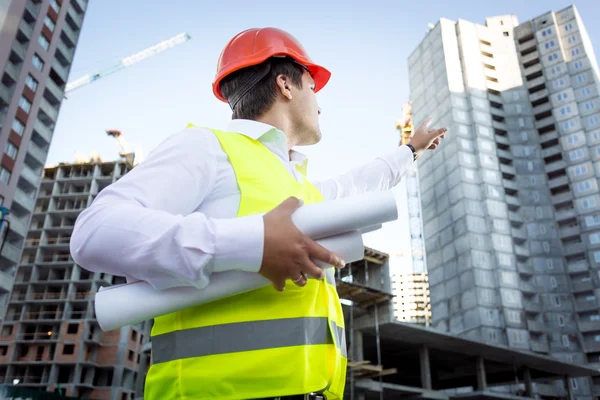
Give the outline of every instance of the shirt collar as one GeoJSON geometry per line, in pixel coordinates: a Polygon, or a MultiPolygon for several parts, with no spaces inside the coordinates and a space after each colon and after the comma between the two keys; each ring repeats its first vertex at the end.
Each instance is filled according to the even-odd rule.
{"type": "MultiPolygon", "coordinates": [[[[228,123],[227,131],[242,134],[254,140],[262,142],[266,137],[266,136],[278,138],[280,142],[278,146],[283,153],[287,152],[287,145],[284,132],[268,124],[257,121],[244,119],[233,119],[228,123]]],[[[306,155],[292,149],[289,153],[289,159],[303,175],[306,175],[308,159],[306,155]]]]}

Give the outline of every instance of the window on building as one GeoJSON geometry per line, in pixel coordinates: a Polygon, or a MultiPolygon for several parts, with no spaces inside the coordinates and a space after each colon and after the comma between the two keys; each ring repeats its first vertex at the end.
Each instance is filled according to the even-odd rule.
{"type": "Polygon", "coordinates": [[[535,191],[532,193],[534,201],[537,202],[541,199],[540,198],[539,192],[535,191]]]}
{"type": "Polygon", "coordinates": [[[600,251],[596,251],[595,253],[594,251],[594,258],[595,262],[600,263],[600,251]]]}
{"type": "Polygon", "coordinates": [[[30,88],[33,92],[35,92],[38,86],[38,83],[36,79],[30,74],[28,74],[25,80],[25,85],[30,88]]]}
{"type": "Polygon", "coordinates": [[[558,325],[562,327],[566,326],[565,325],[565,320],[564,316],[560,315],[559,314],[557,318],[558,322],[558,325]]]}
{"type": "Polygon", "coordinates": [[[47,26],[49,30],[53,32],[55,29],[55,24],[53,20],[47,15],[46,15],[44,19],[44,23],[46,27],[47,26]]]}
{"type": "Polygon", "coordinates": [[[75,324],[69,324],[67,329],[67,333],[70,334],[78,334],[79,324],[73,323],[75,324]]]}
{"type": "Polygon", "coordinates": [[[547,259],[546,263],[547,265],[547,269],[549,270],[553,270],[554,268],[554,264],[552,259],[547,259]]]}
{"type": "Polygon", "coordinates": [[[60,6],[56,0],[50,0],[50,6],[58,13],[60,9],[60,6]]]}
{"type": "Polygon", "coordinates": [[[568,38],[568,42],[569,44],[574,43],[576,42],[577,38],[575,35],[573,35],[568,38]]]}
{"type": "Polygon", "coordinates": [[[49,42],[43,34],[40,34],[38,38],[38,43],[45,49],[43,50],[48,50],[50,42],[49,44],[49,42]]]}
{"type": "Polygon", "coordinates": [[[590,314],[589,320],[592,321],[600,321],[600,314],[592,314],[591,316],[590,314]]]}
{"type": "Polygon", "coordinates": [[[563,78],[559,78],[555,80],[554,79],[553,84],[554,88],[559,88],[563,86],[565,86],[566,82],[567,81],[563,78]]]}
{"type": "Polygon", "coordinates": [[[571,49],[571,54],[572,56],[576,56],[580,54],[580,52],[579,48],[575,48],[571,49]]]}
{"type": "Polygon", "coordinates": [[[578,75],[577,78],[578,82],[581,83],[585,83],[587,80],[587,76],[584,74],[580,75],[578,75]]]}
{"type": "Polygon", "coordinates": [[[16,146],[14,146],[11,142],[7,142],[5,145],[5,149],[4,151],[7,156],[14,160],[16,158],[18,150],[16,146]]]}
{"type": "Polygon", "coordinates": [[[549,54],[547,58],[549,62],[551,62],[558,59],[558,54],[556,53],[551,53],[553,54],[549,54]]]}
{"type": "Polygon", "coordinates": [[[588,111],[593,110],[595,108],[595,104],[594,101],[589,101],[585,103],[584,104],[584,108],[588,111]]]}
{"type": "Polygon", "coordinates": [[[544,37],[548,36],[552,34],[552,28],[548,28],[542,31],[542,36],[544,37]]]}
{"type": "Polygon", "coordinates": [[[561,107],[559,111],[560,111],[561,115],[568,115],[570,114],[572,110],[570,106],[563,106],[565,107],[561,107]]]}
{"type": "Polygon", "coordinates": [[[584,209],[587,209],[591,208],[596,207],[597,203],[595,198],[587,198],[589,199],[584,199],[582,204],[584,209]]]}
{"type": "Polygon", "coordinates": [[[547,233],[547,229],[545,225],[541,224],[538,227],[540,235],[541,233],[542,235],[547,233]]]}
{"type": "Polygon", "coordinates": [[[517,91],[513,92],[513,100],[515,101],[519,100],[520,97],[519,92],[515,92],[517,91]]]}
{"type": "Polygon", "coordinates": [[[541,207],[537,207],[536,210],[536,214],[538,218],[542,218],[543,216],[543,209],[541,207]]]}
{"type": "Polygon", "coordinates": [[[585,219],[587,228],[588,227],[590,227],[600,225],[600,216],[596,215],[594,216],[586,216],[585,219]]]}
{"type": "Polygon", "coordinates": [[[29,113],[30,110],[32,105],[25,97],[21,97],[18,104],[21,109],[27,113],[29,113]]]}
{"type": "Polygon", "coordinates": [[[556,43],[555,40],[551,40],[545,43],[545,48],[548,49],[555,47],[556,43]]]}
{"type": "Polygon", "coordinates": [[[556,288],[558,287],[558,283],[555,277],[551,276],[553,277],[550,277],[550,281],[551,285],[552,288],[556,288]]]}
{"type": "Polygon", "coordinates": [[[497,340],[497,335],[495,331],[488,331],[488,337],[489,341],[494,342],[498,341],[497,340]]]}
{"type": "Polygon", "coordinates": [[[519,118],[518,121],[520,127],[524,127],[525,125],[525,123],[524,118],[519,118]]]}
{"type": "Polygon", "coordinates": [[[22,136],[25,127],[24,126],[18,119],[14,119],[11,126],[12,130],[20,136],[22,136]]]}
{"type": "Polygon", "coordinates": [[[594,115],[588,118],[588,124],[590,127],[594,127],[594,126],[598,125],[599,121],[598,116],[594,115]]]}
{"type": "Polygon", "coordinates": [[[516,104],[515,108],[516,108],[517,113],[521,113],[522,111],[522,106],[520,104],[516,104]]]}
{"type": "Polygon", "coordinates": [[[577,70],[582,69],[583,67],[583,62],[580,60],[579,60],[574,63],[574,69],[577,70]]]}
{"type": "Polygon", "coordinates": [[[556,296],[553,296],[554,303],[556,307],[560,307],[561,306],[561,302],[560,297],[556,296]]]}
{"type": "Polygon", "coordinates": [[[573,26],[572,23],[569,23],[565,25],[565,28],[564,26],[565,31],[569,31],[572,30],[573,26]]]}
{"type": "Polygon", "coordinates": [[[568,144],[573,145],[579,142],[580,139],[578,135],[575,134],[570,136],[567,139],[568,144]]]}
{"type": "Polygon", "coordinates": [[[587,165],[580,165],[582,166],[577,166],[574,171],[575,175],[575,176],[579,176],[584,175],[588,173],[588,169],[587,165]]]}
{"type": "Polygon", "coordinates": [[[548,242],[546,241],[544,241],[542,245],[543,245],[543,248],[546,253],[549,253],[550,249],[550,246],[548,242]]]}
{"type": "Polygon", "coordinates": [[[568,98],[568,93],[566,92],[564,93],[559,93],[557,96],[557,100],[562,102],[567,100],[568,98]]]}
{"type": "Polygon", "coordinates": [[[571,161],[575,161],[580,159],[584,157],[584,153],[582,149],[578,149],[570,152],[569,153],[569,154],[571,161]]]}
{"type": "Polygon", "coordinates": [[[591,94],[591,89],[588,87],[586,87],[581,89],[581,94],[582,96],[586,96],[591,94]]]}
{"type": "Polygon", "coordinates": [[[43,60],[36,54],[34,54],[32,58],[32,64],[40,71],[42,71],[44,64],[43,60]]]}
{"type": "Polygon", "coordinates": [[[587,181],[579,182],[577,184],[577,189],[579,193],[585,192],[591,190],[592,188],[591,184],[588,179],[587,181]]]}
{"type": "Polygon", "coordinates": [[[536,183],[536,178],[535,176],[531,176],[529,177],[530,183],[530,185],[535,185],[536,183]]]}
{"type": "Polygon", "coordinates": [[[11,172],[4,168],[5,167],[0,167],[0,181],[4,182],[7,186],[9,184],[11,176],[11,172]]]}
{"type": "Polygon", "coordinates": [[[528,136],[526,132],[521,132],[521,138],[523,142],[527,141],[528,140],[528,136]]]}
{"type": "Polygon", "coordinates": [[[568,348],[570,345],[570,343],[568,335],[562,335],[562,343],[565,348],[568,348]]]}
{"type": "Polygon", "coordinates": [[[596,244],[600,243],[600,233],[597,232],[590,235],[589,238],[591,244],[596,244]]]}
{"type": "Polygon", "coordinates": [[[563,122],[563,128],[566,132],[567,131],[576,127],[577,124],[576,124],[575,120],[571,119],[571,120],[563,122]]]}

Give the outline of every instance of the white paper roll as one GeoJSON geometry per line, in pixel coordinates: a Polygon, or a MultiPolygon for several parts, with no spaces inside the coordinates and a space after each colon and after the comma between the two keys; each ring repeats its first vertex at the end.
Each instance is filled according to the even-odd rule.
{"type": "Polygon", "coordinates": [[[292,220],[299,230],[314,240],[385,223],[397,219],[398,215],[396,200],[393,191],[386,191],[382,192],[374,192],[302,206],[292,214],[292,220]]]}
{"type": "MultiPolygon", "coordinates": [[[[188,287],[184,288],[174,288],[158,291],[146,282],[138,282],[101,288],[95,297],[95,311],[97,320],[102,330],[106,331],[137,323],[197,305],[206,303],[266,286],[271,285],[271,282],[257,273],[240,271],[227,271],[211,274],[209,285],[202,289],[188,287]]],[[[348,263],[360,260],[364,257],[364,246],[360,232],[356,230],[317,240],[319,244],[338,255],[348,263]]],[[[314,260],[321,268],[331,268],[325,263],[314,260]]]]}

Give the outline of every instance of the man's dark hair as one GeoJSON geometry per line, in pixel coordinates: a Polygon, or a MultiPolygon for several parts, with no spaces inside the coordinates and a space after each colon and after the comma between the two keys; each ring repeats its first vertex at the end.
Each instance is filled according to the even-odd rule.
{"type": "Polygon", "coordinates": [[[302,88],[302,77],[305,69],[300,65],[287,58],[283,59],[275,58],[271,58],[258,65],[241,69],[224,78],[219,85],[223,96],[230,101],[232,95],[236,93],[250,77],[268,67],[267,63],[270,64],[269,72],[235,104],[232,119],[255,119],[260,117],[269,110],[276,100],[278,91],[276,83],[276,77],[281,74],[287,76],[296,87],[302,88]]]}

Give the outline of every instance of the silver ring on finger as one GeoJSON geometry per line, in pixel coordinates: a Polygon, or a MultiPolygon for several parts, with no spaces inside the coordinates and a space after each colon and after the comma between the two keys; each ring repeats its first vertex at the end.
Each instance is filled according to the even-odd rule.
{"type": "Polygon", "coordinates": [[[296,283],[297,283],[301,281],[304,277],[305,278],[304,274],[302,272],[299,277],[291,282],[296,283]]]}

